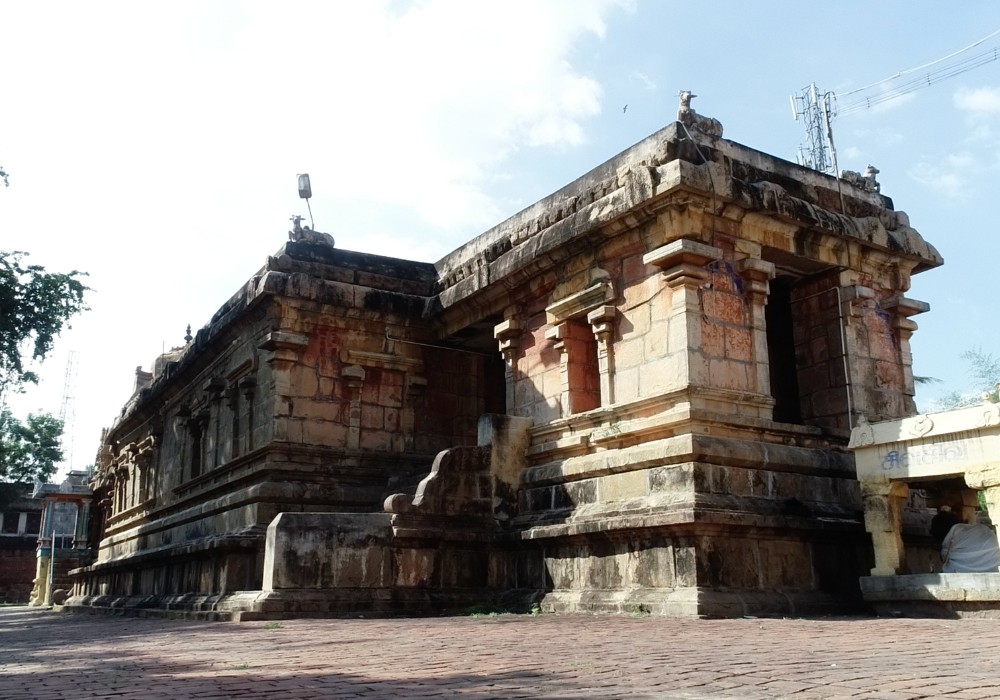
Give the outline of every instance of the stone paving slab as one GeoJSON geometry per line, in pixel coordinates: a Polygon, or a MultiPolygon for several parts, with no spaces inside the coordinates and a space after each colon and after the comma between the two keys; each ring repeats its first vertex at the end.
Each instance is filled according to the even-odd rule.
{"type": "Polygon", "coordinates": [[[265,623],[219,623],[79,615],[17,607],[0,609],[0,696],[3,700],[124,699],[233,699],[462,698],[469,700],[528,698],[626,698],[671,700],[807,698],[890,700],[943,697],[958,700],[1000,698],[1000,625],[986,620],[938,620],[857,618],[693,620],[562,615],[383,619],[299,620],[265,623]]]}

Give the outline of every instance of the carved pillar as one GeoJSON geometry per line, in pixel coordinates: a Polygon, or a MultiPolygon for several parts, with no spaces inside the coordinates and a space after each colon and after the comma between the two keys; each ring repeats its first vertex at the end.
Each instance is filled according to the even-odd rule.
{"type": "Polygon", "coordinates": [[[351,365],[343,368],[342,375],[349,393],[347,449],[360,449],[360,444],[361,414],[362,414],[361,399],[362,388],[365,378],[365,369],[358,365],[351,365]]]}
{"type": "Polygon", "coordinates": [[[115,507],[114,512],[116,515],[128,509],[128,500],[127,496],[129,483],[127,466],[121,462],[117,467],[115,482],[115,507]]]}
{"type": "MultiPolygon", "coordinates": [[[[983,499],[985,502],[987,512],[992,523],[996,524],[1000,522],[1000,485],[990,485],[982,488],[983,499]]],[[[1000,540],[1000,533],[998,533],[998,540],[1000,540]]]]}
{"type": "Polygon", "coordinates": [[[603,305],[587,313],[587,321],[591,324],[592,330],[598,344],[597,352],[598,368],[600,380],[600,405],[607,406],[614,403],[614,360],[613,339],[616,308],[610,305],[603,305]]]}
{"type": "Polygon", "coordinates": [[[677,382],[682,386],[709,383],[708,370],[700,353],[702,330],[702,310],[700,289],[711,277],[705,266],[709,263],[723,258],[721,250],[690,239],[679,239],[643,255],[643,263],[658,267],[662,270],[662,281],[671,289],[671,300],[666,356],[677,356],[678,360],[675,369],[677,382]]]}
{"type": "Polygon", "coordinates": [[[221,427],[221,401],[225,383],[221,378],[215,377],[205,382],[202,389],[208,403],[207,407],[209,424],[214,423],[214,428],[210,434],[211,444],[207,450],[209,458],[206,462],[205,471],[209,471],[219,466],[221,460],[220,455],[221,427]]]}
{"type": "MultiPolygon", "coordinates": [[[[976,508],[978,504],[978,492],[982,493],[988,515],[992,523],[996,526],[1000,521],[1000,473],[991,467],[967,470],[964,475],[964,479],[969,489],[963,491],[963,507],[961,515],[964,521],[972,523],[976,522],[976,508]]],[[[980,427],[996,425],[995,421],[999,418],[996,404],[988,403],[984,412],[984,417],[980,427]]]]}
{"type": "Polygon", "coordinates": [[[240,418],[241,406],[239,385],[237,381],[231,381],[225,391],[225,403],[231,414],[230,428],[229,453],[229,460],[234,459],[240,456],[241,452],[241,442],[243,439],[241,432],[241,422],[240,418]]]}
{"type": "Polygon", "coordinates": [[[138,472],[138,484],[137,493],[139,502],[144,502],[153,497],[153,489],[152,485],[155,475],[156,459],[158,455],[161,432],[151,434],[138,443],[135,461],[138,472]]]}
{"type": "Polygon", "coordinates": [[[288,420],[291,416],[292,406],[292,370],[298,362],[300,351],[307,346],[309,341],[307,336],[286,331],[272,331],[258,348],[269,352],[263,359],[270,365],[274,396],[273,435],[274,439],[280,441],[288,441],[288,420]]]}
{"type": "Polygon", "coordinates": [[[870,575],[877,576],[894,575],[900,573],[905,563],[905,554],[902,539],[901,516],[901,507],[908,497],[909,489],[906,483],[901,481],[879,482],[861,482],[866,530],[871,534],[876,564],[870,575]]]}
{"type": "Polygon", "coordinates": [[[549,329],[545,333],[545,338],[554,341],[553,347],[558,352],[560,363],[559,367],[560,375],[560,392],[559,396],[560,416],[565,417],[572,413],[570,406],[571,405],[568,366],[569,356],[563,340],[563,332],[566,327],[564,323],[549,329]]]}
{"type": "Polygon", "coordinates": [[[505,364],[505,382],[506,392],[505,403],[507,414],[514,410],[515,400],[516,365],[519,354],[519,346],[522,329],[519,319],[510,317],[494,327],[494,336],[498,343],[498,347],[505,364]]]}
{"type": "Polygon", "coordinates": [[[239,390],[242,394],[244,398],[246,407],[246,425],[245,430],[246,436],[243,442],[245,446],[245,451],[249,452],[253,450],[255,446],[255,441],[254,434],[255,428],[254,415],[254,404],[256,384],[256,378],[252,376],[247,376],[240,379],[238,384],[239,390]]]}
{"type": "Polygon", "coordinates": [[[771,396],[768,347],[767,342],[767,330],[765,318],[765,312],[769,291],[769,281],[775,277],[775,264],[756,258],[746,258],[738,263],[737,268],[744,281],[744,289],[750,309],[749,321],[753,347],[755,385],[757,393],[767,396],[771,396]]]}
{"type": "Polygon", "coordinates": [[[190,461],[189,478],[194,479],[203,474],[204,456],[204,432],[209,420],[209,414],[207,409],[203,409],[196,414],[187,418],[185,422],[189,434],[190,452],[190,461]]]}

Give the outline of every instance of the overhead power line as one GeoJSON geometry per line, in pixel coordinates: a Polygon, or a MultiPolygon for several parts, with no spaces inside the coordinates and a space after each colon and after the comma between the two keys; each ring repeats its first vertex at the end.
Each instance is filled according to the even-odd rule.
{"type": "Polygon", "coordinates": [[[893,75],[865,86],[841,94],[840,96],[844,97],[873,88],[883,83],[889,82],[907,74],[921,70],[945,61],[980,45],[994,37],[1000,35],[1000,29],[997,29],[985,37],[963,48],[930,62],[912,68],[897,72],[893,75]]]}
{"type": "Polygon", "coordinates": [[[791,97],[793,116],[796,120],[801,118],[807,134],[807,143],[800,147],[797,159],[799,163],[823,172],[837,175],[836,153],[833,146],[832,119],[837,116],[846,116],[878,105],[967,72],[1000,59],[1000,44],[969,55],[962,55],[1000,35],[1000,28],[981,39],[963,48],[924,64],[898,72],[891,76],[862,87],[840,94],[819,91],[814,83],[804,88],[800,95],[791,97]],[[854,98],[842,105],[837,102],[848,96],[854,98]],[[905,76],[912,76],[901,82],[896,82],[905,76]]]}
{"type": "MultiPolygon", "coordinates": [[[[981,66],[997,60],[1000,56],[1000,47],[995,47],[954,63],[923,74],[871,96],[858,98],[838,108],[838,114],[844,116],[885,102],[967,72],[981,66]]],[[[839,99],[851,94],[857,94],[858,90],[835,96],[839,99]]],[[[873,85],[881,85],[886,81],[882,81],[873,85]]]]}

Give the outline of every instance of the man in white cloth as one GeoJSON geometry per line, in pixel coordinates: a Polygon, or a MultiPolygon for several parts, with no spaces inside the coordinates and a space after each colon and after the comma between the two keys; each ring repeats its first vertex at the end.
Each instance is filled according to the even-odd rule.
{"type": "Polygon", "coordinates": [[[941,555],[943,562],[942,573],[963,573],[996,572],[1000,569],[1000,549],[995,531],[987,525],[965,523],[947,506],[942,506],[941,510],[932,523],[932,533],[940,536],[941,532],[946,532],[941,545],[941,555]]]}

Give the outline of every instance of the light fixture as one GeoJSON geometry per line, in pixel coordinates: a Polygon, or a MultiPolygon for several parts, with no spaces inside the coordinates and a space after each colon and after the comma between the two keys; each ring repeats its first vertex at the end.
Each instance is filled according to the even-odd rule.
{"type": "Polygon", "coordinates": [[[315,230],[315,226],[309,200],[312,196],[310,178],[308,174],[297,174],[298,192],[300,197],[306,200],[308,209],[310,216],[310,221],[312,230],[315,230]]]}

